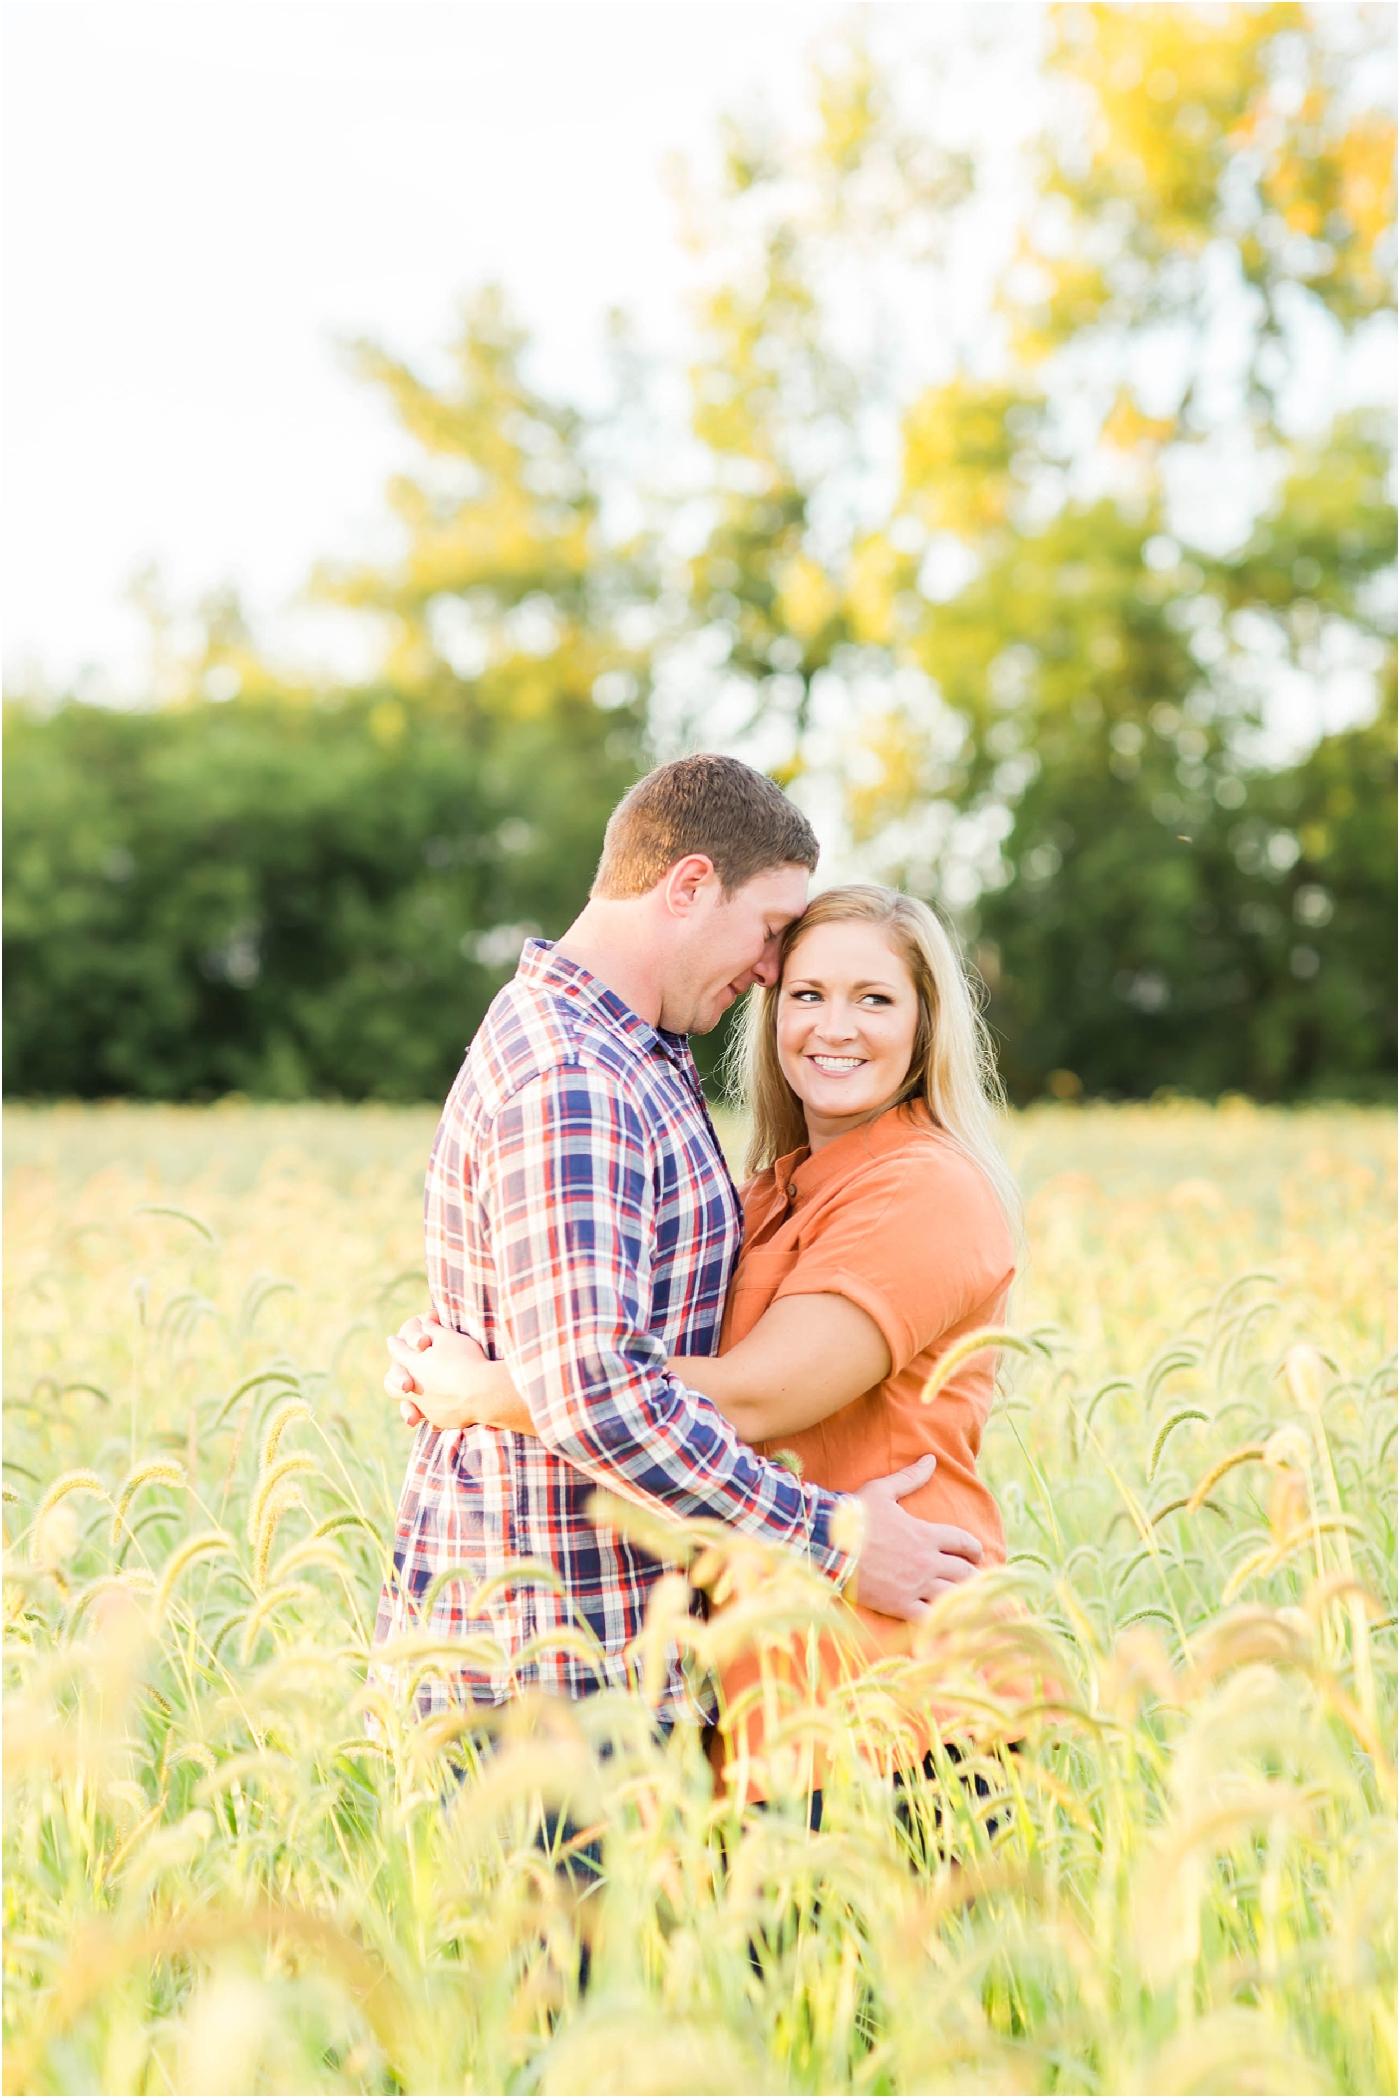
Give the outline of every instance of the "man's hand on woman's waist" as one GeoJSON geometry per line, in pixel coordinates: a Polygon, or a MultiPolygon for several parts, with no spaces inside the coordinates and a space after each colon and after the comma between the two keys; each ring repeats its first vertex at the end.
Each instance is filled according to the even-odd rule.
{"type": "Polygon", "coordinates": [[[929,1453],[896,1473],[867,1483],[857,1495],[865,1514],[865,1531],[856,1570],[856,1599],[861,1605],[897,1619],[916,1620],[925,1616],[933,1601],[976,1574],[984,1553],[981,1541],[959,1527],[928,1521],[907,1514],[897,1503],[927,1481],[936,1469],[936,1455],[929,1453]]]}

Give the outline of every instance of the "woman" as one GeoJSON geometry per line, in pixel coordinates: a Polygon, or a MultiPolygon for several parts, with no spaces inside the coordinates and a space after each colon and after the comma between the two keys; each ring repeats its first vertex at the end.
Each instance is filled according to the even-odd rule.
{"type": "MultiPolygon", "coordinates": [[[[792,1452],[809,1482],[846,1492],[933,1455],[937,1469],[903,1499],[911,1514],[962,1527],[981,1542],[983,1567],[1005,1562],[1001,1515],[976,1466],[992,1395],[995,1358],[987,1349],[958,1365],[929,1406],[921,1394],[938,1361],[964,1334],[1001,1323],[1015,1270],[1016,1187],[995,1143],[995,1104],[1000,1096],[988,1039],[949,937],[927,906],[891,890],[860,884],[823,893],[786,935],[777,986],[752,992],[740,1047],[743,1087],[752,1124],[744,1202],[744,1248],[732,1281],[718,1356],[675,1358],[669,1366],[690,1388],[706,1393],[742,1436],[768,1455],[792,1452]]],[[[473,1342],[428,1320],[414,1322],[388,1346],[398,1365],[385,1383],[444,1430],[481,1421],[529,1434],[532,1424],[503,1364],[489,1364],[473,1342]]],[[[745,1655],[725,1671],[722,1685],[750,1791],[763,1790],[751,1770],[764,1736],[757,1656],[745,1655]]],[[[912,1626],[860,1608],[867,1653],[909,1652],[912,1626]]],[[[930,1748],[926,1719],[909,1726],[916,1765],[930,1748]]],[[[830,1685],[841,1665],[824,1641],[820,1671],[830,1685]]]]}

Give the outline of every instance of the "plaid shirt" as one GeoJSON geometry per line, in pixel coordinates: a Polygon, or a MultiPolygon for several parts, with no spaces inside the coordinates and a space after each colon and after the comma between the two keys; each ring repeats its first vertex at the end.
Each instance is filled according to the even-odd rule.
{"type": "MultiPolygon", "coordinates": [[[[514,980],[495,998],[447,1100],[428,1167],[425,1202],[428,1278],[437,1315],[509,1365],[540,1439],[487,1428],[418,1431],[397,1515],[393,1578],[382,1593],[376,1639],[416,1630],[448,1642],[485,1636],[505,1651],[504,1668],[479,1655],[419,1686],[420,1710],[462,1701],[496,1703],[530,1686],[573,1697],[636,1679],[628,1646],[641,1629],[658,1562],[586,1513],[596,1485],[631,1488],[685,1517],[716,1517],[745,1532],[798,1550],[838,1581],[850,1571],[851,1554],[833,1542],[830,1525],[839,1500],[756,1456],[708,1401],[666,1371],[667,1355],[714,1353],[743,1221],[685,1039],[648,1025],[586,970],[529,941],[514,980]],[[507,1577],[522,1558],[550,1568],[559,1585],[507,1577]],[[426,1590],[450,1569],[463,1569],[426,1603],[426,1590]]],[[[664,1709],[696,1715],[676,1654],[670,1655],[664,1709]]]]}

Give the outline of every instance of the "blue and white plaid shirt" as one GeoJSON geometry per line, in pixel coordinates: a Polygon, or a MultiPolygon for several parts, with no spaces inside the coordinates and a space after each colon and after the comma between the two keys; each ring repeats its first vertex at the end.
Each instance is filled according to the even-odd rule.
{"type": "MultiPolygon", "coordinates": [[[[445,1641],[492,1639],[507,1655],[505,1667],[476,1655],[423,1681],[419,1707],[498,1702],[529,1686],[573,1697],[636,1679],[628,1647],[641,1629],[649,1593],[663,1569],[650,1556],[586,1513],[597,1485],[639,1493],[683,1517],[709,1517],[799,1552],[838,1582],[848,1577],[853,1556],[831,1536],[839,1499],[758,1458],[710,1403],[667,1372],[667,1355],[715,1353],[743,1220],[685,1038],[649,1026],[587,971],[532,940],[473,1041],[440,1120],[427,1175],[425,1216],[429,1288],[438,1317],[508,1364],[540,1439],[476,1427],[450,1434],[420,1426],[398,1509],[392,1580],[382,1593],[376,1639],[416,1630],[445,1641]],[[552,1569],[560,1585],[501,1579],[522,1558],[552,1569]],[[456,1567],[467,1572],[421,1605],[435,1579],[456,1567]],[[572,1627],[586,1628],[597,1648],[587,1654],[572,1627]]],[[[696,1713],[673,1652],[662,1709],[696,1713]]]]}

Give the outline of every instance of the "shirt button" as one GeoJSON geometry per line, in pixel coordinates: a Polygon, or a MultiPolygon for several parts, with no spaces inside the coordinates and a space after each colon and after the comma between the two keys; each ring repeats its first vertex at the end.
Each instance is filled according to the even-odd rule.
{"type": "Polygon", "coordinates": [[[788,1198],[793,1199],[796,1197],[797,1189],[795,1181],[791,1181],[787,1184],[786,1193],[788,1198]]]}

